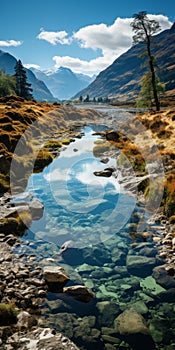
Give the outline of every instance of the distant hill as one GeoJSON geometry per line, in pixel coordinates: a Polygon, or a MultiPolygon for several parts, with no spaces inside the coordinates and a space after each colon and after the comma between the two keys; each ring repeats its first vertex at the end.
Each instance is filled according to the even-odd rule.
{"type": "MultiPolygon", "coordinates": [[[[145,45],[141,44],[138,44],[132,47],[113,62],[113,64],[99,74],[93,82],[86,88],[78,92],[73,98],[78,98],[80,95],[85,96],[89,94],[90,98],[97,97],[113,97],[119,100],[131,100],[138,95],[139,89],[139,83],[142,77],[148,68],[142,66],[144,59],[139,58],[139,55],[144,52],[145,45]]],[[[153,51],[153,53],[157,59],[158,69],[158,74],[161,81],[165,83],[166,90],[170,90],[175,88],[175,22],[170,29],[166,30],[155,36],[155,40],[157,44],[153,51]]]]}
{"type": "MultiPolygon", "coordinates": [[[[29,69],[25,68],[28,82],[32,84],[33,93],[33,97],[37,100],[42,101],[46,101],[44,100],[51,101],[51,102],[55,100],[52,94],[47,87],[44,82],[38,79],[33,72],[29,69]]],[[[8,53],[0,50],[0,69],[3,69],[7,74],[14,75],[15,72],[14,69],[15,66],[17,61],[15,57],[8,53]]]]}
{"type": "Polygon", "coordinates": [[[95,78],[95,77],[92,78],[88,76],[87,75],[74,73],[71,69],[63,67],[60,67],[56,72],[52,72],[52,71],[45,72],[32,68],[30,69],[33,71],[37,78],[43,80],[50,90],[55,97],[61,100],[64,100],[69,99],[79,91],[83,89],[89,85],[95,78]]]}

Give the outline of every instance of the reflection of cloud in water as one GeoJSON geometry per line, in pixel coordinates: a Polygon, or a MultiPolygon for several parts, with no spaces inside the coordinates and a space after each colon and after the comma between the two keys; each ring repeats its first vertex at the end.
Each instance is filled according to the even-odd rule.
{"type": "Polygon", "coordinates": [[[70,144],[69,147],[65,148],[65,150],[61,153],[60,158],[70,158],[79,156],[85,153],[92,152],[92,151],[94,144],[94,139],[92,138],[88,138],[86,139],[82,139],[70,144]],[[76,153],[75,151],[76,148],[76,153]]]}
{"type": "Polygon", "coordinates": [[[69,172],[70,169],[68,168],[66,169],[55,169],[46,174],[44,174],[44,178],[49,182],[58,181],[68,181],[70,179],[69,172]]]}
{"type": "Polygon", "coordinates": [[[96,161],[92,161],[94,162],[82,164],[82,171],[77,173],[75,177],[78,180],[84,184],[87,185],[96,186],[94,187],[99,186],[104,187],[109,184],[113,185],[117,192],[120,192],[120,186],[117,181],[117,179],[112,176],[108,178],[104,177],[98,177],[98,178],[92,173],[95,171],[100,171],[104,169],[104,164],[100,163],[96,161]]]}

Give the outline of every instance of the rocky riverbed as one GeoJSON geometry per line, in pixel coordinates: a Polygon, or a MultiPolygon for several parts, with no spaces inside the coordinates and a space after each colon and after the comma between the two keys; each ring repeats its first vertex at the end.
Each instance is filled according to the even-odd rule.
{"type": "MultiPolygon", "coordinates": [[[[174,111],[166,111],[155,114],[139,115],[137,119],[131,118],[124,113],[121,119],[116,121],[116,112],[105,115],[98,112],[78,110],[71,107],[54,106],[41,104],[30,105],[14,98],[8,101],[1,102],[2,121],[1,146],[1,191],[6,193],[1,196],[0,248],[0,299],[0,313],[2,308],[1,345],[4,350],[29,348],[38,349],[45,347],[51,349],[79,349],[68,338],[72,339],[82,350],[87,343],[87,349],[93,348],[110,350],[119,349],[140,349],[140,342],[150,349],[172,350],[174,346],[174,293],[175,287],[174,274],[175,224],[174,201],[175,182],[174,165],[174,111]],[[14,193],[22,191],[32,170],[39,172],[59,154],[61,147],[74,141],[74,137],[81,137],[80,126],[91,123],[108,125],[108,132],[101,132],[101,138],[94,149],[94,154],[104,162],[104,169],[102,173],[96,172],[96,176],[119,176],[122,182],[123,189],[131,195],[138,195],[138,210],[133,213],[131,222],[120,237],[114,237],[103,245],[82,250],[65,241],[60,250],[54,245],[54,255],[47,257],[47,243],[42,244],[39,251],[33,249],[30,242],[24,246],[20,237],[32,221],[42,217],[43,206],[33,198],[21,199],[17,211],[12,200],[13,194],[9,195],[9,168],[13,152],[21,134],[32,123],[37,121],[38,130],[35,123],[33,130],[22,141],[22,145],[30,148],[31,152],[23,169],[22,178],[16,179],[16,173],[11,174],[15,180],[14,193]],[[117,170],[107,166],[109,157],[120,155],[117,170]],[[142,222],[145,204],[150,216],[143,229],[142,222]],[[152,137],[159,147],[151,143],[151,152],[147,145],[152,137]],[[149,131],[149,136],[141,130],[138,121],[149,131]],[[56,293],[56,300],[50,300],[48,293],[56,293]],[[167,333],[168,319],[171,319],[171,326],[167,333]],[[48,312],[54,309],[56,317],[48,312]],[[80,307],[78,303],[82,303],[82,312],[78,311],[80,307]],[[156,211],[152,210],[155,203],[157,207],[156,211]],[[49,328],[51,324],[56,331],[49,328]],[[37,160],[33,166],[33,158],[37,160]],[[35,140],[37,130],[37,143],[35,140]],[[67,336],[61,336],[60,332],[67,336]],[[162,193],[162,182],[164,186],[162,193]]],[[[23,157],[17,150],[15,161],[19,168],[24,162],[23,157]]]]}

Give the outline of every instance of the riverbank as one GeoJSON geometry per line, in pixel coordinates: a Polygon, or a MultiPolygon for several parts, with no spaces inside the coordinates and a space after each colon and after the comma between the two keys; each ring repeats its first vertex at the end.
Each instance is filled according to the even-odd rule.
{"type": "MultiPolygon", "coordinates": [[[[144,243],[154,241],[160,251],[160,262],[164,262],[164,270],[157,271],[157,279],[160,283],[161,271],[167,270],[170,275],[174,277],[174,176],[175,147],[174,143],[174,112],[169,110],[158,113],[141,115],[136,118],[127,116],[125,111],[120,119],[116,121],[116,112],[112,112],[108,115],[90,110],[78,110],[71,106],[61,106],[48,104],[25,102],[13,98],[1,104],[1,123],[2,127],[1,134],[1,190],[6,193],[1,199],[1,244],[0,249],[5,253],[2,257],[1,286],[5,280],[2,290],[1,301],[8,304],[12,302],[20,310],[26,310],[35,315],[31,323],[31,327],[35,327],[38,310],[46,295],[47,287],[43,277],[43,270],[38,267],[35,258],[32,254],[26,257],[21,251],[20,255],[15,255],[14,250],[20,243],[17,236],[24,232],[25,226],[29,227],[32,219],[32,215],[25,203],[20,203],[21,207],[17,213],[10,201],[11,197],[8,193],[10,181],[13,194],[20,193],[24,190],[29,176],[33,172],[40,172],[59,154],[62,149],[76,138],[82,138],[81,129],[82,125],[99,124],[108,125],[108,131],[100,132],[101,139],[97,141],[93,151],[95,156],[101,159],[104,164],[104,168],[107,168],[106,162],[108,157],[113,156],[118,159],[118,168],[110,172],[110,176],[118,176],[118,170],[121,175],[123,189],[136,196],[136,187],[138,191],[138,200],[141,204],[146,204],[149,211],[153,214],[151,205],[157,204],[157,208],[149,223],[150,231],[135,229],[136,224],[132,222],[132,231],[133,247],[139,252],[141,239],[144,243]],[[17,149],[15,148],[22,134],[24,135],[21,140],[17,149]],[[14,163],[10,170],[12,156],[14,163]],[[21,289],[20,298],[18,290],[21,289]],[[25,149],[25,158],[23,154],[25,149]]],[[[162,282],[166,285],[170,282],[174,288],[173,280],[165,282],[165,275],[162,282]]],[[[129,261],[128,266],[134,272],[133,261],[129,261]]],[[[8,327],[2,337],[4,341],[9,331],[8,327]]],[[[114,294],[112,291],[108,292],[103,288],[102,293],[114,294]]],[[[35,210],[43,210],[37,207],[35,202],[35,210]]],[[[111,338],[105,333],[104,337],[111,338]]],[[[138,259],[137,269],[140,263],[138,259]]],[[[99,338],[99,330],[96,335],[99,338]]],[[[124,252],[126,254],[127,245],[124,252]]]]}

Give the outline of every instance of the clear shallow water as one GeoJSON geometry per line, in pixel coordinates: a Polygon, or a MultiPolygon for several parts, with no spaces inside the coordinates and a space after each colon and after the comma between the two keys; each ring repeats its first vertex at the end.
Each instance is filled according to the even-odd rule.
{"type": "MultiPolygon", "coordinates": [[[[79,248],[102,242],[110,237],[121,229],[130,219],[131,214],[135,207],[136,199],[121,193],[121,189],[117,179],[113,177],[98,177],[94,175],[94,171],[101,171],[108,167],[117,168],[116,159],[109,159],[107,165],[103,163],[93,155],[93,150],[95,142],[100,137],[94,134],[93,127],[85,127],[83,137],[70,144],[42,173],[34,174],[30,177],[26,191],[30,193],[34,198],[38,198],[44,205],[44,217],[38,222],[34,221],[27,235],[33,234],[35,239],[42,239],[60,246],[67,240],[73,240],[74,244],[79,248]]],[[[106,127],[99,127],[99,131],[105,128],[106,127]]]]}
{"type": "MultiPolygon", "coordinates": [[[[144,212],[144,207],[136,205],[136,198],[128,196],[123,191],[115,177],[96,177],[93,173],[109,167],[117,168],[117,159],[109,159],[107,164],[102,163],[99,158],[94,157],[93,150],[95,143],[100,137],[92,133],[103,130],[105,126],[97,127],[85,127],[84,136],[67,146],[55,160],[39,174],[33,174],[30,178],[26,192],[44,204],[44,213],[41,219],[33,222],[29,230],[27,230],[20,249],[29,255],[34,253],[37,257],[38,264],[42,265],[45,258],[54,258],[53,264],[62,265],[70,275],[71,279],[68,285],[83,284],[92,289],[96,296],[89,304],[82,303],[60,293],[48,293],[48,301],[42,308],[41,325],[53,327],[62,332],[74,341],[82,349],[86,350],[91,349],[97,350],[132,349],[127,343],[123,343],[114,333],[114,319],[126,309],[133,307],[143,315],[159,350],[173,350],[173,346],[175,318],[174,305],[170,300],[162,301],[155,292],[155,279],[151,276],[153,267],[162,263],[156,257],[157,251],[151,235],[144,236],[137,231],[137,223],[144,212]],[[155,262],[148,272],[139,271],[138,266],[129,270],[128,265],[129,256],[133,256],[135,261],[139,257],[154,258],[155,262]],[[75,248],[61,258],[59,252],[60,248],[65,242],[72,240],[75,248]],[[171,327],[168,326],[171,319],[171,327]]],[[[147,224],[145,230],[154,233],[160,229],[147,224]]],[[[140,349],[144,349],[144,344],[140,344],[140,349]]]]}

